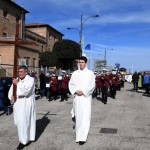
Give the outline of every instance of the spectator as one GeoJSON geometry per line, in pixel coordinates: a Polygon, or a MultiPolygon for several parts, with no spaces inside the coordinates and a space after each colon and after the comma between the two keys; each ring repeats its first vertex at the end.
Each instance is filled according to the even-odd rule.
{"type": "Polygon", "coordinates": [[[149,90],[150,78],[149,74],[146,72],[144,74],[143,84],[146,91],[145,95],[146,94],[149,94],[149,90]]]}
{"type": "Polygon", "coordinates": [[[46,83],[45,79],[45,75],[42,71],[40,75],[39,74],[40,84],[40,92],[41,98],[45,96],[46,83]]]}
{"type": "Polygon", "coordinates": [[[6,115],[9,115],[10,113],[10,111],[8,107],[3,104],[4,92],[4,85],[2,80],[0,77],[0,109],[2,109],[6,115]]]}
{"type": "Polygon", "coordinates": [[[132,77],[133,84],[135,92],[136,91],[138,91],[138,84],[139,76],[136,71],[135,72],[132,77]]]}

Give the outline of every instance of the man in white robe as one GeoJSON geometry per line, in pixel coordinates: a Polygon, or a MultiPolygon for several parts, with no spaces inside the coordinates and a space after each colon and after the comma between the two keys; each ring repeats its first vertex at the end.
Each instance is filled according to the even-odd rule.
{"type": "Polygon", "coordinates": [[[33,141],[35,140],[36,122],[36,115],[35,96],[35,85],[34,78],[27,75],[27,70],[26,66],[20,66],[18,69],[18,75],[19,77],[17,79],[13,79],[13,84],[15,85],[17,86],[16,97],[16,101],[15,98],[13,95],[13,85],[10,88],[8,96],[10,100],[14,102],[13,108],[14,114],[13,112],[14,118],[14,122],[17,127],[18,131],[19,141],[20,142],[17,148],[17,150],[23,149],[29,141],[33,141]]]}
{"type": "Polygon", "coordinates": [[[87,58],[84,56],[82,56],[79,61],[80,69],[75,71],[73,73],[69,82],[69,89],[71,93],[74,97],[73,103],[73,107],[71,112],[73,118],[75,114],[75,120],[76,138],[76,142],[82,145],[86,142],[90,126],[91,116],[91,108],[92,98],[92,94],[95,88],[95,77],[93,72],[87,69],[86,65],[87,63],[87,58]]]}

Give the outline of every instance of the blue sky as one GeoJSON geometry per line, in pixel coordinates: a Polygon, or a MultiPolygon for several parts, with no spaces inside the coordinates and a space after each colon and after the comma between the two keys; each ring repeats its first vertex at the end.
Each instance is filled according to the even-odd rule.
{"type": "Polygon", "coordinates": [[[104,52],[106,48],[107,54],[107,64],[111,66],[115,66],[115,63],[120,63],[121,67],[124,67],[128,70],[133,71],[150,70],[150,16],[150,1],[148,0],[84,0],[29,0],[15,0],[15,2],[21,6],[23,5],[26,10],[30,12],[30,13],[26,15],[26,23],[36,22],[48,24],[56,29],[65,35],[62,39],[69,39],[78,42],[80,39],[78,30],[68,30],[67,27],[80,29],[80,19],[81,13],[83,16],[83,21],[88,17],[98,14],[101,17],[95,18],[92,17],[86,20],[83,26],[83,30],[84,42],[83,46],[84,48],[87,44],[91,44],[91,51],[84,51],[88,57],[89,56],[92,55],[92,59],[103,59],[104,52]]]}

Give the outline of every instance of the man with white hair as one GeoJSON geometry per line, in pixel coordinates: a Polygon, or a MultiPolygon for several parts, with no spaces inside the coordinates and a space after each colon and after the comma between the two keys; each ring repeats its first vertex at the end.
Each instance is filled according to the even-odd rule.
{"type": "Polygon", "coordinates": [[[19,77],[15,79],[13,79],[13,83],[9,91],[9,92],[8,96],[11,101],[14,102],[13,108],[14,110],[14,122],[17,127],[18,131],[19,141],[20,142],[17,148],[17,150],[20,150],[24,148],[29,141],[33,141],[35,140],[36,124],[36,115],[35,96],[35,83],[34,78],[27,75],[27,67],[25,66],[20,66],[18,69],[18,75],[19,77]],[[16,99],[15,96],[13,94],[13,86],[17,86],[16,99]]]}

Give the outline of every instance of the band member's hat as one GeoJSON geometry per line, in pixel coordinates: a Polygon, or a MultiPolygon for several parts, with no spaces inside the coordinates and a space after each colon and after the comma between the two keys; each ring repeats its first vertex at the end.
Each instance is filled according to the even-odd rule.
{"type": "Polygon", "coordinates": [[[101,70],[106,71],[106,69],[104,68],[101,70]]]}

